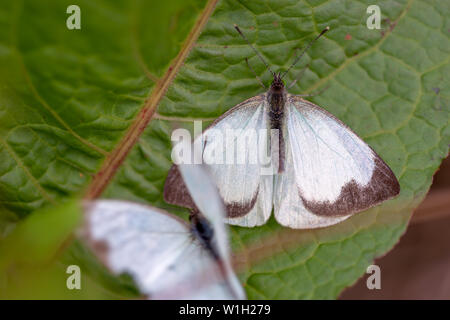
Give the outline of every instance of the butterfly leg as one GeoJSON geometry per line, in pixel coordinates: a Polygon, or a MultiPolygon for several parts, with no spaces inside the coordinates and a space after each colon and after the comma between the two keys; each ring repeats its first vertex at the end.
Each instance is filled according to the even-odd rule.
{"type": "Polygon", "coordinates": [[[254,75],[258,81],[261,86],[265,89],[267,89],[266,87],[258,76],[249,63],[248,58],[245,58],[245,62],[246,60],[247,65],[254,75]]]}

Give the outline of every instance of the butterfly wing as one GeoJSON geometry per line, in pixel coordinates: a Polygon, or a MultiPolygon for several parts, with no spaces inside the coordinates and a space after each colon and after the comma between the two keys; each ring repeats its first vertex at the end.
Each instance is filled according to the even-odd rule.
{"type": "Polygon", "coordinates": [[[219,253],[222,259],[228,260],[229,258],[227,232],[223,220],[225,217],[225,211],[224,206],[216,187],[207,171],[205,166],[190,164],[180,164],[178,167],[184,182],[196,206],[201,213],[209,222],[214,232],[214,236],[217,241],[219,253]]]}
{"type": "Polygon", "coordinates": [[[181,164],[177,167],[196,206],[205,218],[209,221],[214,232],[214,247],[218,252],[224,271],[224,277],[228,282],[236,297],[240,299],[245,299],[245,293],[231,266],[227,227],[224,223],[225,213],[224,205],[221,199],[216,186],[207,171],[205,166],[189,164],[181,164]]]}
{"type": "MultiPolygon", "coordinates": [[[[228,224],[250,227],[264,224],[270,216],[272,208],[273,180],[273,175],[262,175],[262,165],[258,158],[258,150],[257,145],[263,145],[268,143],[268,134],[267,102],[264,94],[249,99],[236,106],[217,119],[198,139],[204,138],[203,160],[208,164],[208,170],[218,189],[219,193],[225,204],[228,224]],[[247,139],[245,143],[237,139],[247,139]]],[[[194,204],[185,187],[177,168],[173,166],[170,171],[165,184],[164,195],[165,200],[170,203],[192,208],[194,204]]]]}
{"type": "Polygon", "coordinates": [[[379,156],[361,139],[343,123],[325,110],[297,96],[288,95],[286,107],[285,127],[286,135],[286,172],[276,178],[274,203],[275,209],[275,217],[280,224],[294,228],[312,228],[328,226],[341,221],[356,213],[376,205],[397,195],[400,190],[399,183],[391,170],[379,156]]]}
{"type": "Polygon", "coordinates": [[[155,208],[129,202],[112,200],[102,200],[87,203],[86,207],[85,222],[81,231],[81,236],[107,267],[115,274],[127,273],[131,275],[142,292],[153,299],[232,299],[236,298],[220,271],[218,264],[199,242],[192,235],[187,224],[178,218],[155,208]]]}

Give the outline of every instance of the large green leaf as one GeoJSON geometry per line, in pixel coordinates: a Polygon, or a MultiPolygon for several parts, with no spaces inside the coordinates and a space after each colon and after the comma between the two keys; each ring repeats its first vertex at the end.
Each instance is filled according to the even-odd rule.
{"type": "Polygon", "coordinates": [[[311,48],[286,81],[291,81],[303,66],[310,64],[299,84],[292,89],[291,93],[312,93],[329,86],[327,90],[311,100],[339,117],[371,145],[391,167],[400,181],[402,190],[399,197],[333,227],[309,231],[294,231],[280,227],[272,218],[266,226],[252,229],[232,227],[236,265],[250,298],[333,298],[360,276],[371,261],[391,248],[404,231],[413,210],[423,198],[441,161],[447,154],[450,141],[449,119],[450,87],[450,5],[444,1],[378,1],[383,17],[382,30],[368,30],[366,25],[368,1],[220,1],[208,20],[214,1],[81,1],[82,29],[70,31],[65,28],[65,9],[70,2],[46,1],[2,2],[0,12],[0,155],[0,198],[3,208],[2,220],[10,223],[48,202],[55,202],[85,190],[89,197],[101,196],[150,203],[184,215],[184,210],[166,205],[162,199],[162,188],[170,163],[170,130],[183,124],[190,128],[194,119],[212,120],[237,103],[262,91],[244,60],[245,56],[267,85],[271,79],[262,64],[234,30],[233,23],[238,23],[275,70],[285,70],[291,63],[296,51],[326,26],[332,29],[311,48]],[[154,118],[143,132],[143,128],[150,118],[154,118]]]}

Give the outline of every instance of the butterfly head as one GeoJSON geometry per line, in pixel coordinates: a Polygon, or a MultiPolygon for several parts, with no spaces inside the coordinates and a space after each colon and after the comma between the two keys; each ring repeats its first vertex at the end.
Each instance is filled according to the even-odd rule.
{"type": "Polygon", "coordinates": [[[274,77],[271,86],[271,90],[276,92],[277,91],[283,91],[284,89],[284,83],[282,79],[281,73],[274,73],[273,76],[274,77]]]}

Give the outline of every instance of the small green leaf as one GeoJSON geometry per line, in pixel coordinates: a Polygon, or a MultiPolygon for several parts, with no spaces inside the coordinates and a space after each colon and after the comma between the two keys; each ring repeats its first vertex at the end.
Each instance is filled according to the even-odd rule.
{"type": "Polygon", "coordinates": [[[79,200],[69,200],[57,206],[52,206],[37,210],[20,222],[12,232],[0,242],[0,299],[114,299],[126,297],[138,297],[137,291],[131,280],[124,277],[113,279],[103,266],[98,263],[90,252],[77,241],[73,242],[73,233],[80,224],[82,216],[80,202],[79,200]],[[69,266],[79,266],[81,289],[68,289],[67,281],[71,274],[67,272],[69,266]]]}
{"type": "Polygon", "coordinates": [[[57,255],[58,252],[68,240],[74,229],[81,221],[81,209],[77,201],[72,200],[58,206],[40,209],[28,217],[13,230],[0,244],[0,273],[4,272],[12,263],[34,263],[39,264],[47,262],[57,255]]]}

